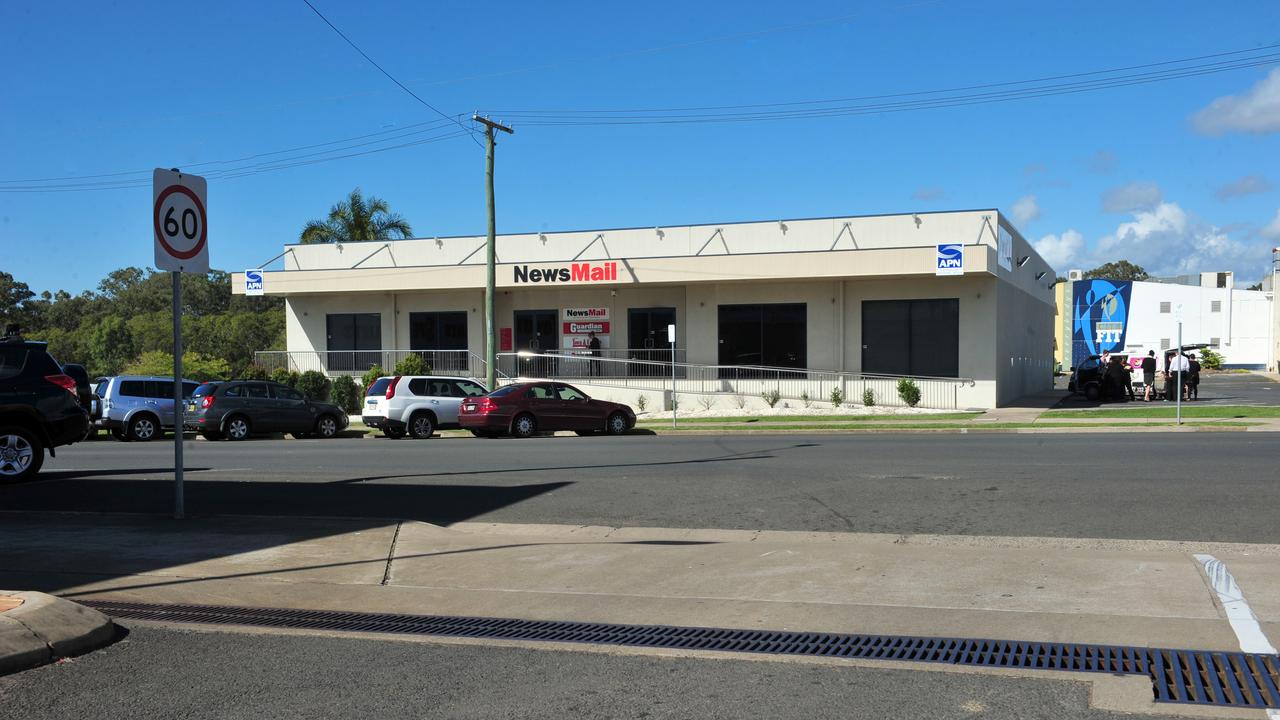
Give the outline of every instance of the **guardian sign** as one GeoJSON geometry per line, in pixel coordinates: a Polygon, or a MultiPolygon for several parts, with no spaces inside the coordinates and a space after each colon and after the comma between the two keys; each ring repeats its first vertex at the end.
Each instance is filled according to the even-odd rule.
{"type": "Polygon", "coordinates": [[[964,275],[963,261],[964,263],[963,246],[959,242],[949,244],[937,244],[936,249],[936,275],[941,276],[964,275]]]}

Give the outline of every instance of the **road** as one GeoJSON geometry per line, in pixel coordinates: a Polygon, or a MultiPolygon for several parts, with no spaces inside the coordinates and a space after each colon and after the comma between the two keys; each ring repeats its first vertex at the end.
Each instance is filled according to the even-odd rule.
{"type": "Polygon", "coordinates": [[[833,718],[936,719],[986,717],[1067,720],[1102,720],[1129,716],[1089,709],[1087,683],[999,676],[733,660],[662,657],[320,637],[280,636],[183,631],[140,626],[114,646],[77,660],[0,679],[8,719],[165,717],[195,720],[233,718],[833,718]]]}
{"type": "MultiPolygon", "coordinates": [[[[1278,543],[1280,536],[1273,509],[1280,505],[1280,482],[1276,481],[1276,439],[1269,433],[1110,434],[1009,435],[791,435],[570,437],[524,440],[436,439],[425,441],[370,439],[188,442],[188,508],[191,513],[396,518],[447,524],[464,520],[591,525],[973,535],[1078,537],[1278,543]]],[[[171,444],[100,441],[63,448],[38,481],[0,488],[0,508],[5,509],[168,513],[171,509],[171,444]]]]}

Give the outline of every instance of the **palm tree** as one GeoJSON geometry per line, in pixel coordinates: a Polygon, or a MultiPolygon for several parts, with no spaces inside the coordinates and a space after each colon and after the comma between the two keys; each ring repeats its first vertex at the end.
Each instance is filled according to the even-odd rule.
{"type": "Polygon", "coordinates": [[[402,216],[390,212],[388,203],[376,197],[365,198],[357,187],[352,191],[347,199],[332,206],[326,221],[313,220],[307,223],[300,235],[300,242],[304,244],[323,243],[339,243],[369,241],[380,241],[409,238],[413,235],[410,225],[402,216]]]}

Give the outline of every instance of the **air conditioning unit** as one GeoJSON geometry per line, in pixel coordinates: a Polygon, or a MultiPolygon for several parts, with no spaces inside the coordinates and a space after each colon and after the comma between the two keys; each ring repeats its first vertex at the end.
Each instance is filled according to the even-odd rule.
{"type": "Polygon", "coordinates": [[[1078,281],[1083,279],[1083,271],[1078,269],[1074,269],[1068,271],[1068,281],[1078,281]]]}

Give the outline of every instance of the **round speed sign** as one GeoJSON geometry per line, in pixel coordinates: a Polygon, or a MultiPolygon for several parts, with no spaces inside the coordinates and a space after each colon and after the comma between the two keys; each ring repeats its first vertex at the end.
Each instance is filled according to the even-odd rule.
{"type": "Polygon", "coordinates": [[[207,242],[207,221],[205,207],[195,192],[184,185],[170,185],[162,190],[156,198],[154,208],[154,232],[157,240],[168,254],[177,259],[190,259],[200,254],[207,242]]]}

